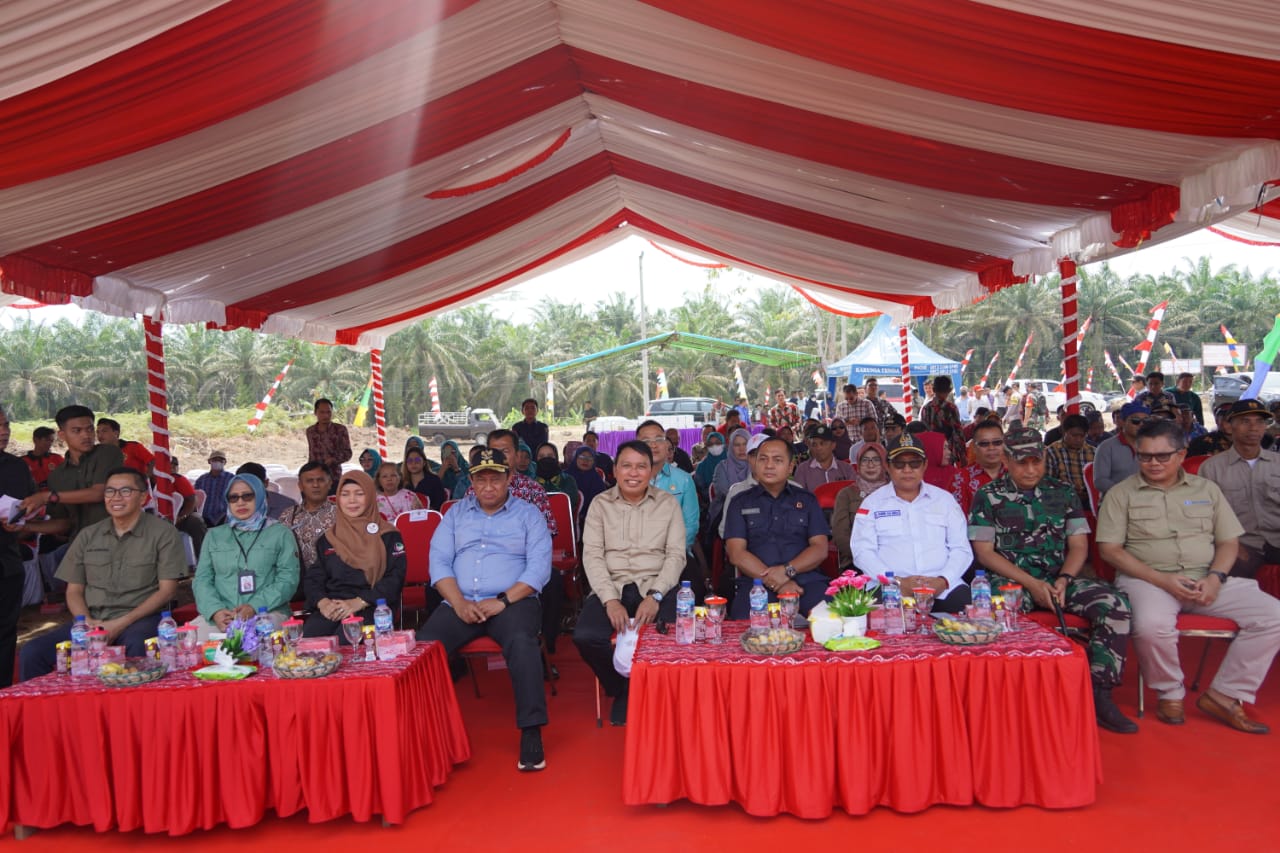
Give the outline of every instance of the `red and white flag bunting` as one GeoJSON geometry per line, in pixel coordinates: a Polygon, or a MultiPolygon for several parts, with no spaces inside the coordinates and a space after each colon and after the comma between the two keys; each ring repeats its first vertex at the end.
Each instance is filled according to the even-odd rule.
{"type": "Polygon", "coordinates": [[[1016,378],[1017,373],[1021,366],[1024,358],[1031,342],[1034,336],[1034,332],[1031,332],[1026,340],[1004,385],[1011,385],[1016,378]]]}
{"type": "Polygon", "coordinates": [[[962,360],[960,372],[961,376],[961,382],[963,385],[964,377],[964,373],[975,350],[971,348],[972,349],[967,350],[962,360]]]}
{"type": "Polygon", "coordinates": [[[997,351],[989,363],[980,380],[979,381],[979,386],[986,388],[989,375],[1000,355],[999,351],[997,351]]]}
{"type": "Polygon", "coordinates": [[[1126,385],[1121,376],[1108,350],[1104,350],[1104,356],[1105,364],[1112,374],[1122,391],[1126,389],[1126,385]]]}
{"type": "Polygon", "coordinates": [[[1168,305],[1167,299],[1158,304],[1151,310],[1152,318],[1149,322],[1146,339],[1133,348],[1142,353],[1136,372],[1140,375],[1145,375],[1147,364],[1153,349],[1160,325],[1168,305]]]}
{"type": "Polygon", "coordinates": [[[1092,388],[1094,373],[1094,369],[1091,365],[1087,371],[1087,376],[1085,390],[1091,393],[1093,389],[1092,388]]]}
{"type": "Polygon", "coordinates": [[[249,432],[254,432],[261,422],[266,411],[269,406],[274,395],[277,391],[293,362],[292,358],[284,367],[277,376],[263,399],[256,405],[254,414],[247,423],[249,432]]]}
{"type": "Polygon", "coordinates": [[[441,409],[439,395],[437,377],[433,375],[430,379],[429,384],[429,389],[432,413],[440,413],[441,409]]]}

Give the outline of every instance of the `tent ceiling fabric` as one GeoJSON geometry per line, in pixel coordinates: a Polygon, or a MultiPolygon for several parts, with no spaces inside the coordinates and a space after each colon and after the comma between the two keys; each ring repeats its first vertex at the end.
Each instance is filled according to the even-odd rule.
{"type": "Polygon", "coordinates": [[[1029,276],[1051,272],[1064,255],[1088,262],[1216,223],[1236,236],[1275,237],[1274,181],[1280,180],[1280,5],[1190,0],[794,0],[786,4],[712,0],[227,0],[20,0],[0,6],[0,284],[5,294],[123,314],[161,312],[169,322],[209,322],[368,348],[420,317],[468,303],[634,234],[792,283],[812,300],[848,314],[887,313],[899,322],[959,307],[1029,276]]]}

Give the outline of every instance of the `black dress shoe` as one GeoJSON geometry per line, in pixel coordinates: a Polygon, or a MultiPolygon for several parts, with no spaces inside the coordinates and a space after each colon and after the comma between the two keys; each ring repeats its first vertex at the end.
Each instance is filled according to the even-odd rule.
{"type": "Polygon", "coordinates": [[[613,726],[626,726],[628,704],[629,692],[624,689],[622,693],[615,697],[610,712],[610,724],[613,726]]]}

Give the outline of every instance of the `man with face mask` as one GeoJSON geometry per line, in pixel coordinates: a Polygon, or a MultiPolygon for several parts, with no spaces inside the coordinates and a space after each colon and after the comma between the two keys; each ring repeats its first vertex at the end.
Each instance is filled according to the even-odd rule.
{"type": "Polygon", "coordinates": [[[224,492],[235,475],[226,470],[226,452],[219,450],[213,450],[208,458],[210,470],[195,481],[195,488],[204,492],[206,496],[202,514],[207,527],[217,526],[225,520],[227,509],[224,492]]]}

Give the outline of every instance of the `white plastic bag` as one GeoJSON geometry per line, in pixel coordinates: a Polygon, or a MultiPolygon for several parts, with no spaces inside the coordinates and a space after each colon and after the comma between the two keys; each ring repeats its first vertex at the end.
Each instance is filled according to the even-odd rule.
{"type": "Polygon", "coordinates": [[[638,640],[638,633],[633,620],[628,623],[628,628],[617,635],[613,661],[615,669],[621,676],[629,678],[633,659],[638,640]]]}

